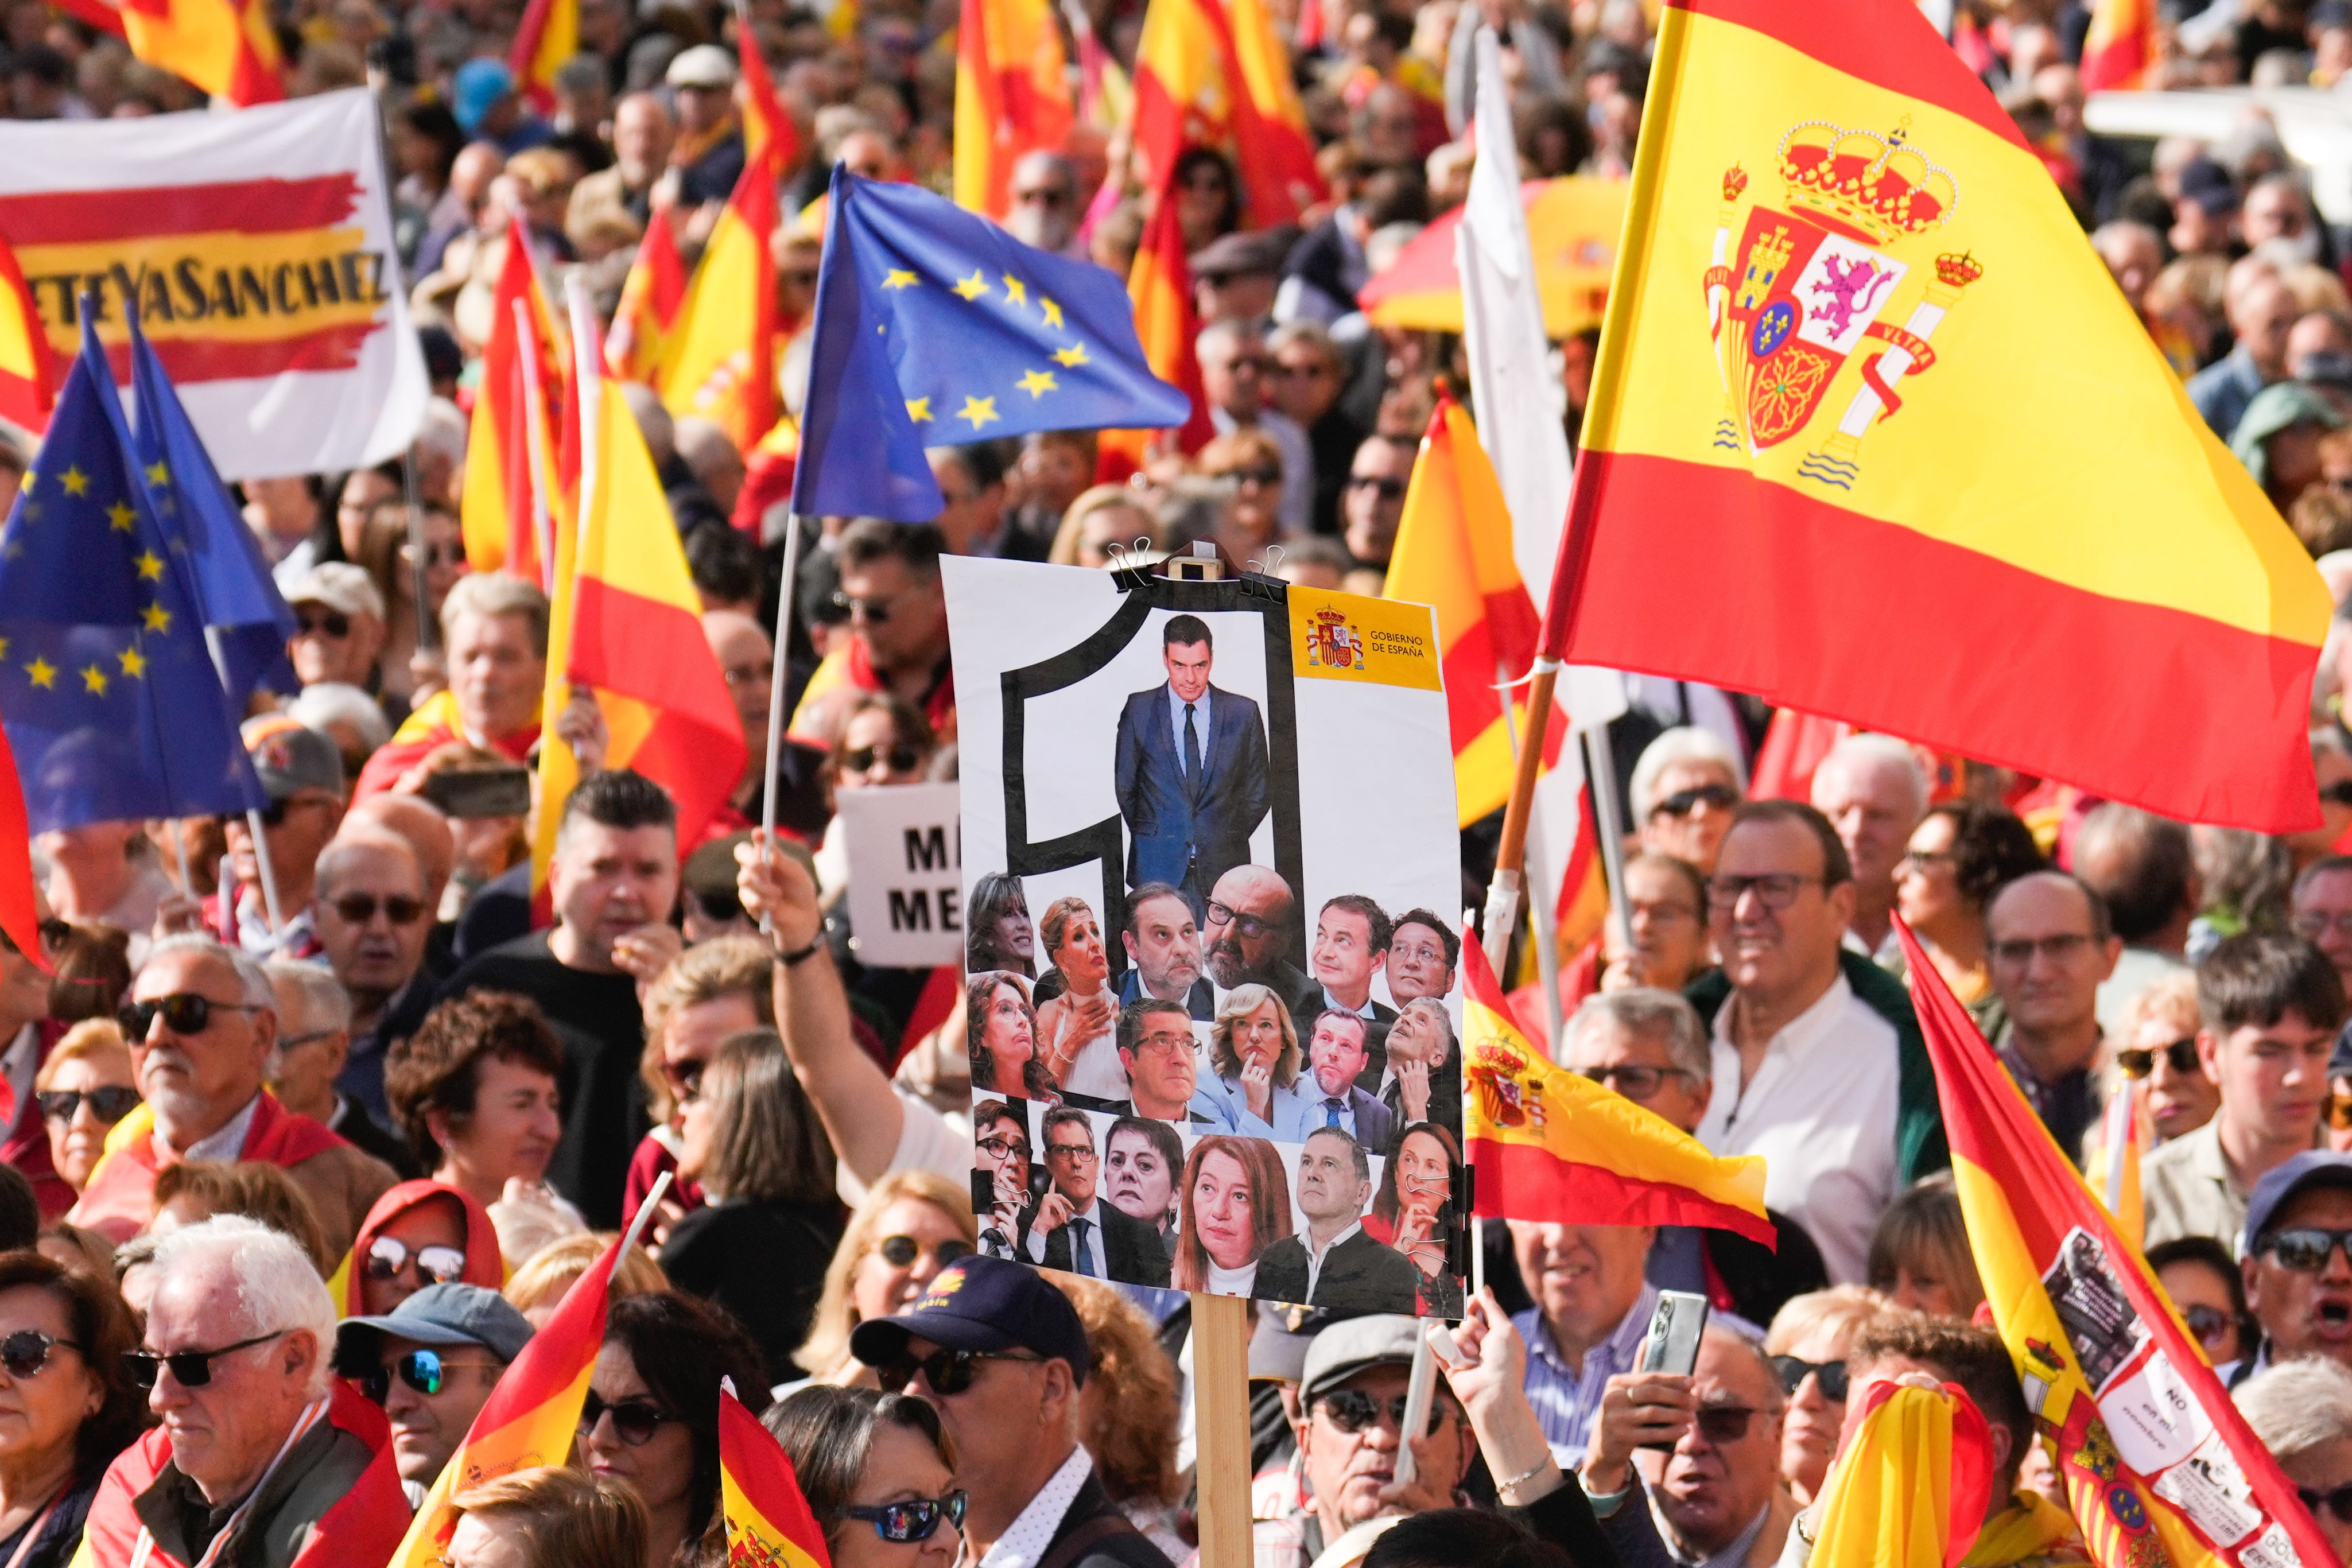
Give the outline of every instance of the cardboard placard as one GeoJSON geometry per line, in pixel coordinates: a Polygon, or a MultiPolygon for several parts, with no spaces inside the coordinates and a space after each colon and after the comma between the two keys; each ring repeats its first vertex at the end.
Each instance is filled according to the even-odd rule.
{"type": "Polygon", "coordinates": [[[858,961],[877,967],[929,967],[959,963],[964,948],[959,784],[943,783],[838,791],[837,805],[850,872],[846,892],[858,961]]]}

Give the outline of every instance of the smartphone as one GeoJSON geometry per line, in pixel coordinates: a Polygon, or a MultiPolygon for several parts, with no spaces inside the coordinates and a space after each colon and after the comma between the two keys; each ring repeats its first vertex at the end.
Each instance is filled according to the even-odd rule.
{"type": "Polygon", "coordinates": [[[530,809],[529,769],[520,766],[476,771],[447,771],[427,776],[420,793],[450,817],[462,820],[526,816],[530,809]]]}
{"type": "MultiPolygon", "coordinates": [[[[1710,1310],[1707,1300],[1700,1295],[1676,1291],[1662,1291],[1650,1321],[1634,1369],[1643,1372],[1661,1372],[1688,1376],[1694,1373],[1702,1334],[1710,1310]]],[[[1644,1444],[1644,1447],[1662,1450],[1672,1448],[1672,1444],[1644,1444]]]]}

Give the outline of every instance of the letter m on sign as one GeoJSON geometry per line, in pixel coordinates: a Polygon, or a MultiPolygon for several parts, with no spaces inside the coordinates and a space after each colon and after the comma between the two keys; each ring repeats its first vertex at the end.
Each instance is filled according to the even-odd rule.
{"type": "Polygon", "coordinates": [[[910,871],[948,869],[951,865],[943,827],[936,825],[927,828],[909,827],[904,830],[907,868],[910,871]]]}
{"type": "Polygon", "coordinates": [[[920,930],[932,930],[931,905],[929,890],[921,889],[908,890],[894,889],[889,890],[890,926],[893,931],[920,930]]]}

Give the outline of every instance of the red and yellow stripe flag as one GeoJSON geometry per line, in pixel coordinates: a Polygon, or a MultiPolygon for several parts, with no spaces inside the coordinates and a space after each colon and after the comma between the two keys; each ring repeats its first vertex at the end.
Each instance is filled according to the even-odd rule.
{"type": "Polygon", "coordinates": [[[688,293],[688,273],[680,258],[667,205],[656,204],[652,209],[637,253],[625,279],[606,342],[607,370],[619,379],[657,385],[676,343],[675,328],[688,293]]]}
{"type": "Polygon", "coordinates": [[[494,290],[491,324],[472,415],[460,502],[460,525],[470,571],[505,571],[536,584],[546,580],[537,531],[541,507],[552,518],[556,504],[545,463],[554,449],[554,422],[547,404],[558,382],[558,349],[548,305],[539,282],[524,221],[518,213],[508,232],[506,253],[494,290]]]}
{"type": "MultiPolygon", "coordinates": [[[[1194,453],[1214,437],[1194,345],[1200,326],[1193,310],[1192,282],[1173,194],[1163,190],[1131,264],[1128,285],[1140,346],[1153,374],[1183,392],[1191,401],[1192,414],[1177,437],[1181,451],[1194,453]]],[[[1129,473],[1139,467],[1158,431],[1107,430],[1099,437],[1098,450],[1103,458],[1126,460],[1129,473]]]]}
{"type": "Polygon", "coordinates": [[[180,76],[206,92],[239,107],[284,100],[285,58],[264,0],[121,0],[122,31],[135,58],[180,76]]]}
{"type": "Polygon", "coordinates": [[[1813,1568],[1958,1568],[1969,1552],[1985,1518],[1995,1472],[1987,1422],[1973,1402],[1954,1384],[1933,1389],[1881,1380],[1867,1385],[1861,1417],[1832,1470],[1815,1512],[1813,1568]]]}
{"type": "Polygon", "coordinates": [[[45,432],[61,375],[15,250],[0,238],[0,416],[36,435],[45,432]]]}
{"type": "Polygon", "coordinates": [[[1547,652],[1568,661],[1701,679],[2072,784],[2178,819],[2279,833],[2319,821],[2305,731],[2310,679],[2331,605],[2308,554],[2192,406],[2086,240],[2033,149],[1910,0],[1671,0],[1664,15],[1570,516],[1547,614],[1547,652]]]}
{"type": "Polygon", "coordinates": [[[447,1502],[457,1494],[518,1469],[566,1464],[605,1329],[611,1274],[628,1238],[616,1239],[572,1286],[546,1324],[530,1340],[503,1374],[420,1506],[388,1568],[438,1568],[454,1526],[446,1519],[447,1502]]]}
{"type": "Polygon", "coordinates": [[[2146,76],[2159,58],[2156,0],[2093,0],[2079,68],[2084,91],[2132,89],[2147,86],[2146,76]]]}
{"type": "Polygon", "coordinates": [[[670,413],[709,419],[728,431],[739,450],[748,452],[771,430],[777,418],[774,266],[769,242],[778,217],[775,177],[765,163],[749,160],[716,224],[678,312],[675,355],[665,368],[659,390],[670,413]]]}
{"type": "Polygon", "coordinates": [[[779,181],[799,163],[802,150],[797,126],[784,109],[757,39],[743,16],[739,12],[738,31],[743,135],[747,163],[764,164],[779,181]]]}
{"type": "Polygon", "coordinates": [[[2128,1246],[2042,1125],[1906,926],[1895,922],[1912,976],[1913,998],[1938,1087],[1958,1195],[1994,1324],[2014,1358],[2038,1429],[2054,1448],[2058,1476],[2091,1557],[2104,1568],[2166,1562],[2179,1568],[2253,1568],[2333,1561],[2329,1547],[2268,1452],[2252,1434],[2137,1251],[2128,1246]]]}
{"type": "Polygon", "coordinates": [[[1176,159],[1189,144],[1205,144],[1229,153],[1240,170],[1251,227],[1291,224],[1320,191],[1302,109],[1290,82],[1288,55],[1262,5],[1245,0],[1230,17],[1220,0],[1150,0],[1136,50],[1132,136],[1146,163],[1147,184],[1165,186],[1176,159]]]}
{"type": "Polygon", "coordinates": [[[953,145],[953,197],[959,205],[1001,221],[1010,211],[1009,182],[1014,163],[1034,150],[1060,151],[1075,119],[1058,22],[1048,0],[962,0],[958,33],[953,145]]]}
{"type": "Polygon", "coordinates": [[[516,91],[538,112],[548,113],[555,106],[554,79],[557,68],[580,51],[579,0],[529,0],[515,36],[509,60],[516,91]]]}
{"type": "Polygon", "coordinates": [[[740,1403],[730,1386],[721,1385],[718,1422],[721,1505],[729,1563],[767,1568],[831,1568],[824,1534],[798,1485],[792,1462],[773,1435],[740,1403]]]}
{"type": "Polygon", "coordinates": [[[1583,1225],[1624,1226],[1685,1225],[1730,1229],[1772,1247],[1778,1238],[1764,1205],[1766,1162],[1759,1156],[1719,1158],[1658,1115],[1590,1079],[1550,1064],[1517,1026],[1481,948],[1467,940],[1463,943],[1465,1068],[1468,1085],[1462,1113],[1465,1142],[1475,1175],[1474,1212],[1482,1217],[1583,1225]]]}

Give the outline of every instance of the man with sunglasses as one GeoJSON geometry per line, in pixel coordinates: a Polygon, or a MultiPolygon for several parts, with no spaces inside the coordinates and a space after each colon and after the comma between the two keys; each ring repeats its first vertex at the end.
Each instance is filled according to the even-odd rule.
{"type": "Polygon", "coordinates": [[[1417,439],[1377,434],[1367,437],[1353,453],[1341,500],[1342,541],[1360,570],[1386,572],[1402,517],[1404,494],[1418,451],[1417,439]]]}
{"type": "Polygon", "coordinates": [[[1027,1265],[973,1256],[942,1269],[908,1312],[860,1323],[851,1333],[851,1353],[877,1371],[881,1388],[922,1398],[936,1408],[958,1457],[956,1481],[971,1499],[964,1526],[969,1562],[995,1559],[1034,1565],[1053,1554],[1064,1568],[1169,1568],[1168,1561],[1108,1498],[1077,1435],[1080,1397],[1091,1358],[1085,1327],[1067,1299],[1027,1265]]]}
{"type": "Polygon", "coordinates": [[[346,808],[341,752],[330,738],[283,715],[267,714],[246,721],[241,734],[268,804],[260,817],[281,926],[271,928],[269,898],[262,888],[262,868],[247,816],[223,819],[235,885],[215,896],[230,900],[240,947],[257,957],[319,958],[323,951],[315,931],[314,895],[317,860],[340,826],[346,808]]]}
{"type": "Polygon", "coordinates": [[[2098,989],[2113,971],[2123,946],[2112,932],[2104,901],[2078,879],[2063,871],[2043,871],[2020,877],[1997,891],[1986,910],[1986,957],[1991,988],[2000,1004],[2000,1021],[1990,1041],[2044,1125],[2069,1158],[2079,1159],[2084,1132],[2097,1117],[2101,1101],[2090,1071],[2103,1037],[2097,1012],[2098,989]]]}
{"type": "Polygon", "coordinates": [[[812,675],[788,728],[788,737],[830,751],[848,702],[861,692],[889,691],[922,711],[942,742],[954,737],[954,686],[939,561],[947,540],[932,523],[910,526],[877,519],[860,519],[847,526],[832,555],[817,551],[811,559],[836,563],[840,583],[833,602],[845,611],[846,635],[832,637],[820,668],[812,675]]]}
{"type": "Polygon", "coordinates": [[[1268,810],[1268,751],[1265,723],[1255,699],[1213,685],[1213,638],[1207,622],[1188,613],[1169,617],[1160,629],[1166,681],[1129,696],[1118,719],[1115,742],[1115,792],[1129,839],[1127,869],[1130,887],[1160,882],[1180,888],[1200,913],[1202,892],[1250,858],[1249,838],[1268,810]]]}
{"type": "Polygon", "coordinates": [[[390,1424],[399,1473],[413,1507],[418,1505],[464,1436],[498,1381],[534,1334],[529,1320],[494,1290],[461,1283],[434,1283],[408,1297],[384,1316],[346,1318],[337,1331],[336,1368],[381,1407],[390,1424]]]}
{"type": "Polygon", "coordinates": [[[2234,1386],[2275,1363],[2318,1354],[2352,1367],[2352,1258],[2344,1247],[2352,1236],[2352,1156],[2315,1149],[2296,1154],[2266,1174],[2253,1191],[2239,1250],[2249,1310],[2262,1331],[2260,1340],[2242,1359],[2231,1384],[2234,1386]]]}
{"type": "Polygon", "coordinates": [[[385,1052],[399,1037],[373,1027],[379,1018],[406,1014],[420,1023],[424,1010],[415,993],[433,988],[429,976],[418,984],[435,922],[423,868],[407,841],[381,829],[352,824],[319,856],[313,920],[329,967],[346,993],[352,1016],[368,1020],[366,1049],[353,1052],[335,1086],[355,1095],[367,1115],[390,1121],[383,1079],[385,1052]]]}
{"type": "Polygon", "coordinates": [[[1020,242],[1045,251],[1087,259],[1086,249],[1077,237],[1079,176],[1072,162],[1056,153],[1041,149],[1026,153],[1014,163],[1008,184],[1012,205],[1003,225],[1020,242]]]}
{"type": "MultiPolygon", "coordinates": [[[[1188,267],[1194,284],[1197,318],[1203,322],[1227,321],[1246,323],[1262,323],[1271,314],[1288,244],[1296,230],[1261,230],[1222,235],[1188,258],[1188,267]]],[[[1269,357],[1262,372],[1271,398],[1273,363],[1269,357]]]]}
{"type": "Polygon", "coordinates": [[[1301,427],[1273,405],[1268,373],[1271,363],[1257,323],[1232,318],[1211,321],[1199,334],[1195,344],[1205,401],[1217,436],[1252,427],[1269,437],[1280,451],[1283,474],[1300,476],[1303,482],[1285,484],[1279,509],[1283,534],[1289,536],[1308,532],[1313,486],[1305,479],[1314,472],[1312,449],[1301,427]]]}
{"type": "Polygon", "coordinates": [[[379,681],[377,660],[385,639],[385,616],[382,593],[364,569],[342,561],[316,563],[292,584],[286,597],[299,626],[287,648],[298,677],[305,687],[326,682],[347,684],[373,693],[379,681]]]}

